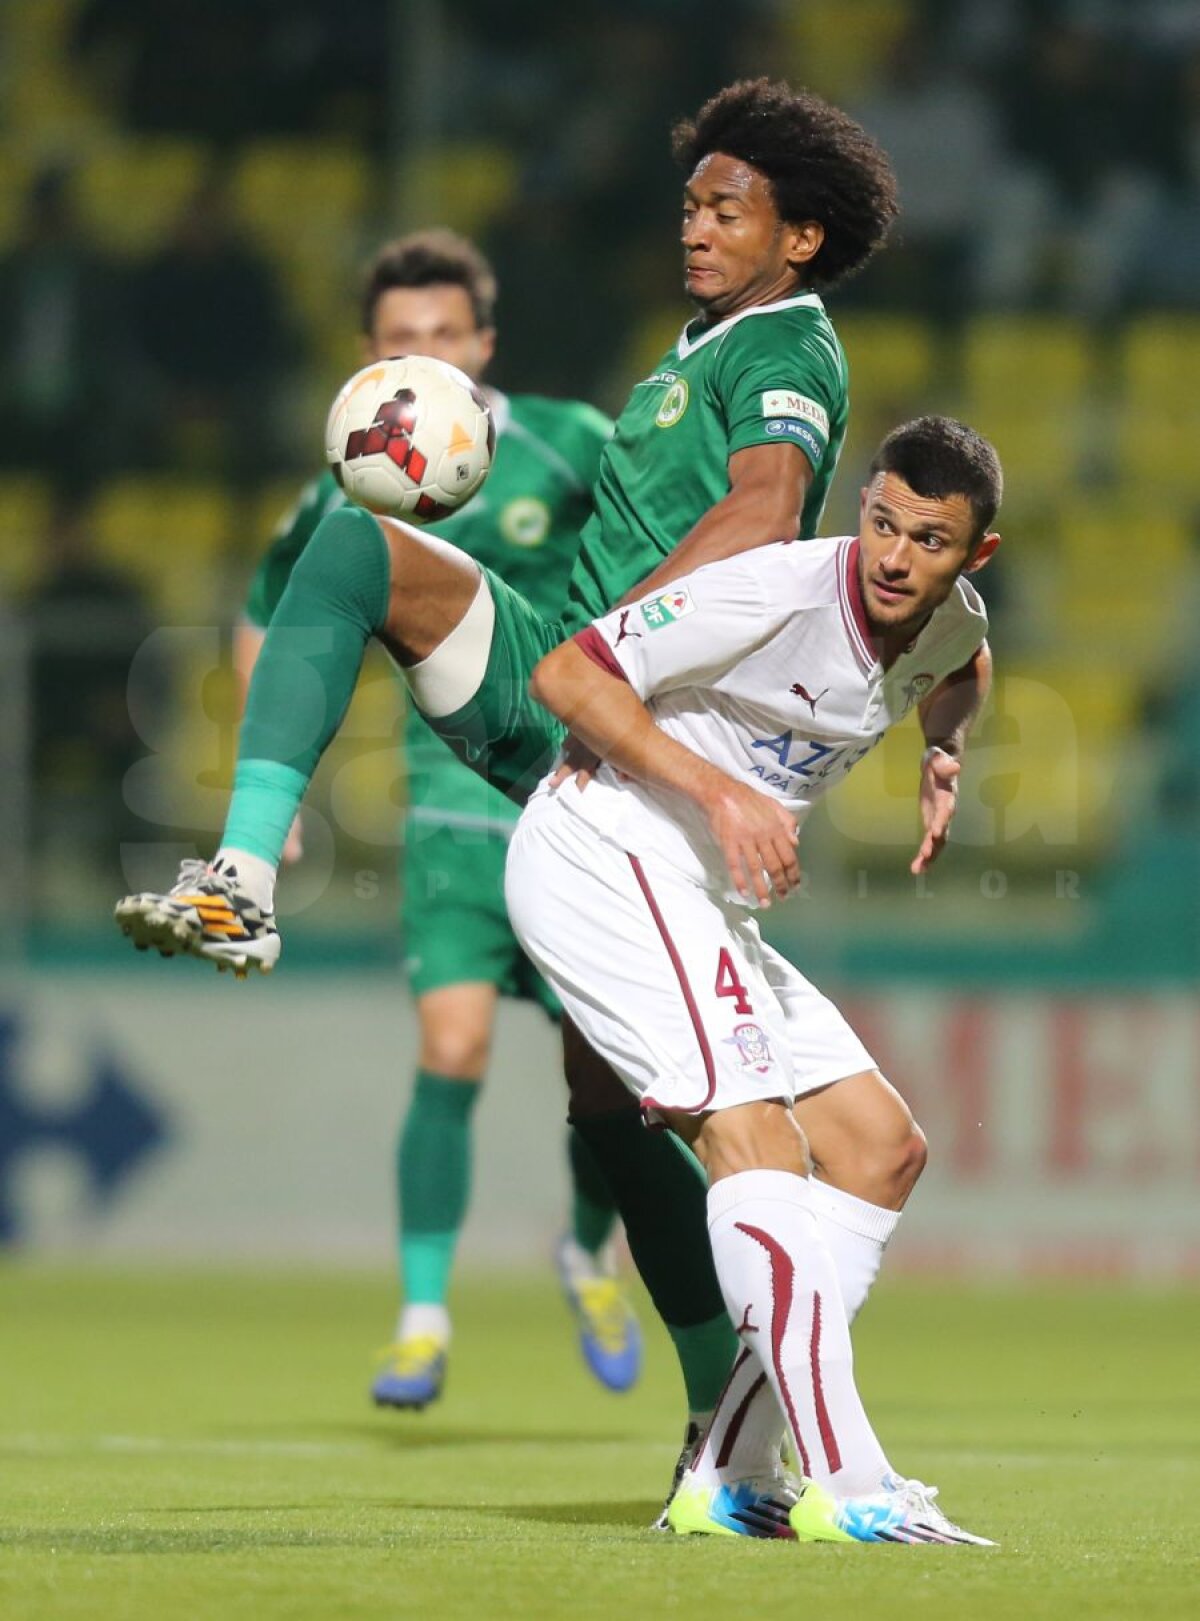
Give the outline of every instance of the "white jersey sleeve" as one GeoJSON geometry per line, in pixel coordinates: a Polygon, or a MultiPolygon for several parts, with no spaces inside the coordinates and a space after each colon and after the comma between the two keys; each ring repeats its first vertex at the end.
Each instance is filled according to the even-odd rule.
{"type": "Polygon", "coordinates": [[[592,624],[579,638],[586,651],[611,668],[614,663],[642,700],[677,689],[711,684],[774,636],[787,622],[795,607],[786,589],[777,589],[777,546],[772,545],[706,565],[662,591],[615,610],[592,624]]]}

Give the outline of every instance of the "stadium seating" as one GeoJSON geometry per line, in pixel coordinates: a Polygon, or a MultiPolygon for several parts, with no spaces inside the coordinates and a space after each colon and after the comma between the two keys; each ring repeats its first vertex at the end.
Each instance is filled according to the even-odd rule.
{"type": "Polygon", "coordinates": [[[913,7],[905,0],[858,0],[850,7],[842,0],[807,0],[806,4],[778,8],[779,49],[785,59],[779,69],[796,82],[820,86],[824,94],[836,100],[852,99],[866,91],[886,54],[911,21],[913,7]]]}
{"type": "Polygon", "coordinates": [[[235,531],[235,506],[228,492],[219,484],[187,484],[173,478],[127,478],[115,480],[102,490],[94,503],[93,522],[98,555],[126,570],[141,583],[158,613],[176,624],[201,624],[211,622],[223,600],[223,572],[228,548],[235,531]]]}
{"type": "Polygon", "coordinates": [[[47,483],[37,478],[21,475],[0,476],[0,599],[19,599],[36,583],[42,568],[45,548],[44,539],[52,508],[51,492],[47,483]]]}
{"type": "Polygon", "coordinates": [[[121,257],[143,258],[157,250],[174,227],[185,204],[202,177],[209,160],[205,148],[198,143],[174,139],[142,140],[135,143],[111,139],[90,155],[73,174],[73,196],[82,221],[96,244],[121,257]]]}
{"type": "Polygon", "coordinates": [[[1054,316],[986,316],[972,318],[964,332],[960,354],[962,393],[961,414],[996,444],[1006,471],[1009,510],[1024,511],[1058,498],[1077,481],[1088,444],[1089,402],[1098,371],[1095,347],[1083,325],[1054,316]]]}
{"type": "Polygon", "coordinates": [[[939,355],[937,339],[929,324],[913,318],[855,313],[837,319],[837,330],[849,363],[852,398],[856,409],[863,401],[884,402],[901,413],[913,411],[913,404],[926,398],[934,384],[939,355]]]}
{"type": "Polygon", "coordinates": [[[435,221],[470,236],[480,236],[507,209],[515,193],[519,169],[513,154],[491,142],[459,141],[444,144],[433,151],[417,151],[407,159],[396,186],[397,216],[414,224],[435,221]]]}

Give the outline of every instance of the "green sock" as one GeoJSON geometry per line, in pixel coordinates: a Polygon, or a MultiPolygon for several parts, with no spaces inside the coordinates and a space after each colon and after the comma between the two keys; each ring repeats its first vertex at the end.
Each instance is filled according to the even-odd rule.
{"type": "Polygon", "coordinates": [[[689,1411],[693,1413],[710,1413],[715,1407],[728,1378],[740,1344],[723,1305],[721,1313],[706,1322],[685,1327],[666,1325],[675,1346],[684,1375],[689,1411]]]}
{"type": "Polygon", "coordinates": [[[269,625],[254,671],[240,737],[234,790],[222,841],[224,847],[243,849],[277,865],[293,818],[319,760],[340,725],[349,706],[370,637],[385,622],[391,566],[381,526],[364,510],[347,506],[325,517],[304,549],[269,625]]]}
{"type": "Polygon", "coordinates": [[[573,1125],[590,1149],[613,1194],[635,1262],[655,1306],[676,1343],[691,1411],[707,1412],[715,1405],[739,1345],[727,1313],[712,1259],[707,1226],[707,1180],[695,1157],[670,1133],[647,1130],[636,1111],[575,1119],[573,1125]]]}
{"type": "Polygon", "coordinates": [[[568,1132],[568,1153],[572,1182],[572,1234],[577,1245],[595,1256],[610,1239],[616,1223],[616,1210],[611,1191],[592,1153],[578,1131],[572,1127],[568,1132]]]}
{"type": "Polygon", "coordinates": [[[402,1289],[407,1304],[444,1304],[457,1241],[469,1200],[471,1172],[471,1117],[481,1086],[422,1070],[417,1075],[413,1094],[400,1136],[397,1154],[398,1199],[400,1216],[399,1248],[402,1289]]]}

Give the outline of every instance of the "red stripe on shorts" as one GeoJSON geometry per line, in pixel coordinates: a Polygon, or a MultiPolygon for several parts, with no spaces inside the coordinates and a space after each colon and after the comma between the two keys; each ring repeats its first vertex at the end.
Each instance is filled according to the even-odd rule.
{"type": "MultiPolygon", "coordinates": [[[[715,1092],[716,1074],[711,1048],[681,959],[662,914],[658,906],[641,863],[632,853],[626,852],[636,879],[650,910],[675,972],[701,1052],[707,1080],[707,1091],[702,1101],[693,1106],[679,1109],[683,1113],[692,1114],[701,1112],[707,1108],[715,1092]]],[[[642,1103],[642,1108],[663,1107],[648,1096],[642,1103]]]]}

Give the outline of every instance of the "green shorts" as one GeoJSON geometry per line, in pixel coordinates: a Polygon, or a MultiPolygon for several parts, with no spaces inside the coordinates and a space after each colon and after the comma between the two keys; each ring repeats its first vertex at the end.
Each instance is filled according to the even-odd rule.
{"type": "Polygon", "coordinates": [[[562,724],[528,696],[528,683],[533,670],[542,657],[566,639],[561,621],[545,618],[493,571],[484,568],[495,607],[495,621],[487,669],[481,687],[470,703],[446,717],[427,718],[432,729],[446,741],[458,758],[519,804],[523,803],[549,768],[566,734],[562,724]]]}
{"type": "Polygon", "coordinates": [[[483,982],[496,985],[501,995],[534,1001],[554,1019],[561,1013],[557,998],[523,953],[509,922],[503,894],[507,838],[501,833],[470,827],[445,826],[409,817],[405,824],[402,915],[407,976],[415,996],[456,984],[483,982]]]}

